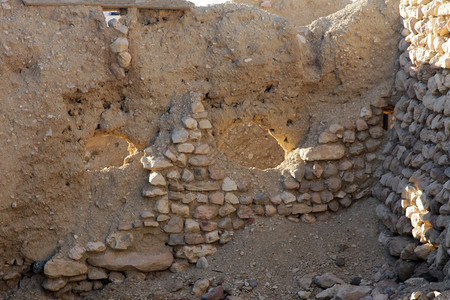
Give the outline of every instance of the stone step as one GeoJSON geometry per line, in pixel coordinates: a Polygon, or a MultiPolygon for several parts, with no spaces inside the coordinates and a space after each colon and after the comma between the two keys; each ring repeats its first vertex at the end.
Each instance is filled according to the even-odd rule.
{"type": "Polygon", "coordinates": [[[155,9],[178,10],[189,10],[195,6],[191,2],[183,0],[23,0],[25,5],[42,6],[50,6],[73,5],[100,6],[105,9],[110,9],[131,8],[131,7],[147,9],[155,9]]]}

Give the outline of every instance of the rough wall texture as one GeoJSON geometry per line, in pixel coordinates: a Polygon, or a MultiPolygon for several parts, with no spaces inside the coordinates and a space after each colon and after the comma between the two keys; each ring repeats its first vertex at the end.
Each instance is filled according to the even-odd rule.
{"type": "Polygon", "coordinates": [[[399,43],[399,49],[403,52],[400,56],[400,69],[396,76],[395,89],[401,97],[397,102],[393,111],[395,119],[394,128],[390,134],[390,141],[384,146],[384,152],[387,156],[383,164],[383,175],[380,180],[380,184],[374,188],[374,194],[383,202],[376,211],[384,223],[395,236],[384,239],[392,255],[400,257],[398,264],[403,266],[406,271],[399,274],[403,281],[412,277],[424,277],[430,281],[441,280],[450,276],[450,231],[449,227],[450,173],[449,161],[450,139],[450,100],[449,96],[450,78],[447,68],[448,52],[447,48],[450,18],[449,4],[444,1],[401,1],[400,10],[405,28],[403,32],[404,39],[399,43]],[[411,235],[417,240],[406,238],[411,235]]]}
{"type": "Polygon", "coordinates": [[[310,222],[326,210],[336,211],[369,194],[382,158],[377,151],[383,140],[382,109],[389,104],[395,77],[398,37],[398,20],[395,1],[361,1],[305,27],[298,28],[285,19],[261,10],[234,4],[182,12],[128,9],[122,23],[107,28],[99,7],[24,7],[19,0],[3,4],[0,17],[1,73],[0,153],[1,157],[0,233],[2,290],[14,288],[23,274],[43,271],[47,278],[43,285],[48,290],[63,293],[83,293],[99,287],[100,280],[122,276],[120,272],[162,270],[179,266],[215,252],[217,243],[224,242],[252,216],[280,214],[310,222]],[[216,141],[231,125],[250,121],[269,131],[286,152],[286,160],[277,168],[265,170],[247,169],[235,164],[217,150],[216,141]],[[105,134],[126,138],[132,149],[123,166],[90,171],[85,164],[86,144],[92,137],[105,134]]]}

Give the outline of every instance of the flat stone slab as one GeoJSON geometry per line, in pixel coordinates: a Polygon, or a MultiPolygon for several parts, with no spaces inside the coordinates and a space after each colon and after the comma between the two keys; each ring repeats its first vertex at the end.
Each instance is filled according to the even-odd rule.
{"type": "Polygon", "coordinates": [[[173,255],[168,251],[163,253],[157,254],[141,252],[137,252],[117,251],[109,250],[102,254],[88,258],[88,263],[94,266],[101,267],[113,271],[140,271],[144,272],[161,271],[169,268],[173,262],[173,255]]]}
{"type": "Polygon", "coordinates": [[[44,6],[78,5],[93,6],[100,6],[106,9],[111,9],[128,8],[133,7],[147,9],[156,9],[179,10],[189,10],[195,5],[189,1],[181,0],[23,0],[25,5],[44,6]]]}

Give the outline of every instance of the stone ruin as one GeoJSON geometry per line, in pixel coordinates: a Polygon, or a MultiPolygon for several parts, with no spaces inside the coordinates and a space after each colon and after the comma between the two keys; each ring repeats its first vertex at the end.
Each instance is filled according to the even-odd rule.
{"type": "MultiPolygon", "coordinates": [[[[375,211],[387,229],[379,237],[393,257],[398,257],[396,278],[403,282],[413,277],[431,281],[444,281],[450,278],[450,164],[450,89],[450,4],[443,1],[358,1],[335,13],[301,26],[263,10],[237,4],[195,8],[188,3],[174,7],[136,7],[120,4],[121,19],[105,24],[102,7],[91,2],[76,6],[28,6],[13,0],[2,2],[0,45],[4,51],[0,59],[3,99],[1,126],[3,168],[0,203],[1,291],[13,291],[24,276],[43,274],[42,287],[56,297],[85,296],[109,283],[157,271],[183,272],[191,264],[201,263],[234,238],[235,233],[260,217],[284,216],[294,222],[316,223],[328,215],[351,206],[353,202],[373,196],[381,202],[375,211]],[[246,124],[257,125],[270,133],[284,150],[284,160],[276,167],[266,169],[250,168],[237,164],[220,146],[231,127],[246,124]],[[113,154],[120,148],[124,155],[113,154]]],[[[361,296],[372,297],[368,288],[361,296]]],[[[26,5],[46,1],[24,1],[26,5]]],[[[275,151],[273,146],[260,151],[275,151]]]]}

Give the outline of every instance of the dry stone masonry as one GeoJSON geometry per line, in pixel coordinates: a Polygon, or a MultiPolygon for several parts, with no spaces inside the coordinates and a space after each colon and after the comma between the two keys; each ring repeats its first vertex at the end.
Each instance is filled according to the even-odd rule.
{"type": "Polygon", "coordinates": [[[382,143],[385,131],[382,127],[384,99],[373,99],[371,107],[363,107],[357,119],[344,124],[332,124],[318,137],[317,146],[293,150],[296,161],[295,167],[279,173],[279,191],[255,190],[247,184],[241,182],[215,162],[220,153],[216,149],[216,142],[213,135],[214,124],[210,122],[203,102],[205,96],[199,93],[192,93],[185,97],[182,116],[173,116],[174,126],[166,132],[161,131],[155,143],[146,149],[141,160],[144,169],[149,170],[148,185],[142,189],[142,196],[146,198],[148,205],[135,215],[139,217],[134,220],[125,220],[117,226],[117,230],[100,240],[89,242],[85,245],[74,245],[67,254],[59,253],[44,265],[44,274],[48,277],[42,286],[60,296],[68,291],[82,294],[102,287],[102,280],[107,279],[111,282],[123,280],[123,273],[137,272],[145,277],[145,273],[169,269],[173,272],[180,272],[193,263],[200,267],[208,264],[207,257],[216,253],[220,245],[227,243],[233,238],[234,232],[253,222],[254,216],[267,216],[282,215],[294,222],[312,223],[329,213],[350,206],[352,202],[368,196],[377,177],[376,168],[381,162],[377,150],[382,143]],[[157,251],[145,249],[151,235],[162,234],[169,248],[162,245],[157,251]]]}
{"type": "Polygon", "coordinates": [[[400,13],[403,18],[404,29],[402,33],[404,38],[398,46],[402,52],[399,59],[400,67],[396,77],[395,87],[400,96],[393,111],[395,119],[394,128],[390,133],[389,142],[383,146],[383,153],[386,157],[383,163],[383,173],[378,184],[373,189],[374,195],[382,202],[377,208],[377,213],[390,233],[381,235],[380,240],[385,243],[391,255],[399,258],[397,270],[401,282],[411,277],[423,277],[429,281],[440,281],[450,276],[450,163],[450,89],[449,56],[450,4],[446,1],[401,1],[400,13]]]}

